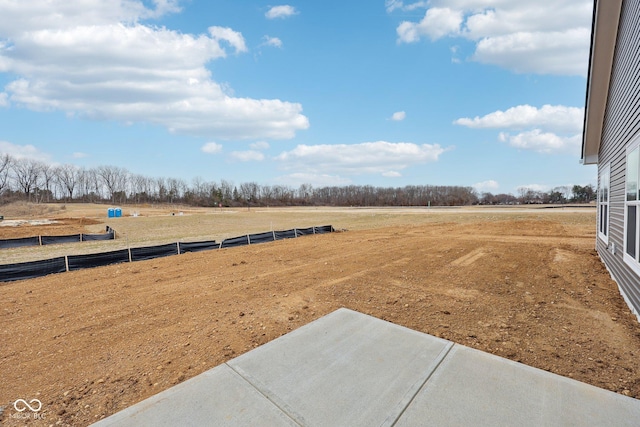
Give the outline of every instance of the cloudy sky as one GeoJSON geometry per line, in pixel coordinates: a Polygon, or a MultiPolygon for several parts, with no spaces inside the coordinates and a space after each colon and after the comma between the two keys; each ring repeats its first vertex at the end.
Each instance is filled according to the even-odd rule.
{"type": "Polygon", "coordinates": [[[357,0],[289,1],[282,4],[255,0],[0,0],[0,152],[57,163],[91,167],[113,164],[139,174],[211,181],[256,182],[263,185],[282,184],[401,186],[415,184],[474,186],[480,191],[515,193],[521,185],[545,190],[559,185],[595,183],[596,169],[579,164],[592,8],[590,0],[357,0]]]}

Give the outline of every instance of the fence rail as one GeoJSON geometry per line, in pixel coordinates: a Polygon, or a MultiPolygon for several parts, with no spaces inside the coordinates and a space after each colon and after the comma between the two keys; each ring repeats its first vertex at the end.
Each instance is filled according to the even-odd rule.
{"type": "MultiPolygon", "coordinates": [[[[139,261],[180,254],[262,243],[308,235],[330,233],[335,231],[332,225],[314,227],[281,231],[273,231],[239,236],[226,239],[219,243],[215,241],[187,242],[180,242],[154,246],[137,247],[93,254],[64,256],[46,260],[11,264],[0,265],[0,282],[5,282],[35,278],[51,274],[103,266],[120,263],[139,261]]],[[[24,239],[10,239],[15,241],[24,239]]],[[[72,236],[60,236],[70,238],[72,236]]],[[[115,231],[111,230],[115,235],[115,231]]]]}

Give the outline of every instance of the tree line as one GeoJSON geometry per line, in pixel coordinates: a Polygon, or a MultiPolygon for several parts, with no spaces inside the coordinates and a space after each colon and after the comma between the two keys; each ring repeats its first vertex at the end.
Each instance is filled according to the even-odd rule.
{"type": "Polygon", "coordinates": [[[208,207],[227,206],[396,206],[458,206],[480,204],[496,205],[501,204],[513,204],[589,202],[595,199],[595,189],[590,185],[582,187],[578,185],[558,187],[546,192],[521,187],[518,196],[503,194],[479,193],[471,187],[455,186],[411,185],[400,187],[376,187],[367,185],[330,186],[315,188],[309,184],[303,184],[296,188],[285,185],[263,185],[253,182],[237,184],[223,179],[218,182],[206,181],[197,176],[189,183],[180,178],[150,177],[130,172],[126,169],[114,166],[100,166],[93,168],[82,168],[71,164],[53,165],[29,158],[15,158],[8,154],[0,154],[0,204],[20,200],[38,203],[47,202],[79,202],[124,204],[129,203],[172,203],[208,207]]]}

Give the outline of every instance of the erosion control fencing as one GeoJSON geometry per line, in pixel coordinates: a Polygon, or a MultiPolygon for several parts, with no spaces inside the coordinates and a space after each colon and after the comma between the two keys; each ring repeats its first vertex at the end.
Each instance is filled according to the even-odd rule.
{"type": "Polygon", "coordinates": [[[295,228],[290,230],[282,231],[276,231],[274,232],[274,236],[275,240],[278,240],[297,237],[295,228]]]}
{"type": "Polygon", "coordinates": [[[249,238],[248,234],[243,236],[230,238],[224,240],[221,244],[221,248],[233,247],[237,246],[248,245],[249,243],[249,238]]]}
{"type": "Polygon", "coordinates": [[[119,250],[101,253],[83,255],[67,256],[68,262],[68,270],[70,271],[88,268],[110,265],[129,261],[129,249],[119,250]]]}
{"type": "Polygon", "coordinates": [[[81,242],[81,234],[76,235],[56,236],[40,236],[41,245],[45,245],[65,243],[70,243],[81,242]]]}
{"type": "Polygon", "coordinates": [[[4,239],[0,240],[0,249],[13,248],[28,246],[37,246],[68,243],[73,243],[85,241],[106,240],[111,240],[115,239],[115,232],[116,231],[107,226],[107,233],[99,234],[81,234],[57,236],[36,236],[24,238],[10,239],[4,239]]]}
{"type": "Polygon", "coordinates": [[[4,281],[9,281],[27,279],[43,276],[55,273],[61,273],[67,271],[65,256],[41,261],[28,262],[16,264],[0,265],[0,278],[4,281]]]}
{"type": "Polygon", "coordinates": [[[14,248],[28,246],[40,246],[40,241],[38,236],[34,236],[36,237],[31,237],[11,239],[6,239],[0,240],[0,248],[14,248]]]}
{"type": "MultiPolygon", "coordinates": [[[[215,241],[187,242],[182,242],[153,246],[131,248],[101,253],[81,255],[71,255],[47,260],[14,264],[0,265],[0,282],[5,282],[44,276],[49,274],[103,266],[120,263],[146,260],[185,253],[263,243],[308,235],[329,233],[335,231],[332,225],[315,227],[282,231],[272,231],[229,238],[219,243],[215,241]]],[[[93,236],[95,240],[103,240],[99,237],[104,235],[83,235],[79,239],[88,240],[87,236],[93,236]]],[[[46,240],[49,245],[47,236],[31,237],[40,243],[41,238],[46,240]]],[[[71,239],[77,236],[55,236],[59,238],[71,239]]],[[[115,232],[108,228],[109,234],[115,236],[115,232]]],[[[11,241],[24,240],[26,239],[11,239],[11,241]]]]}
{"type": "Polygon", "coordinates": [[[178,243],[169,244],[157,246],[130,248],[131,257],[131,261],[138,261],[145,260],[162,257],[174,255],[178,254],[178,243]]]}
{"type": "Polygon", "coordinates": [[[220,245],[221,244],[215,241],[188,242],[182,242],[178,243],[179,249],[179,253],[182,254],[189,252],[198,252],[208,250],[219,249],[220,245]]]}
{"type": "Polygon", "coordinates": [[[82,234],[81,237],[82,241],[92,241],[107,240],[111,240],[115,239],[115,231],[112,231],[114,232],[103,234],[82,234]]]}

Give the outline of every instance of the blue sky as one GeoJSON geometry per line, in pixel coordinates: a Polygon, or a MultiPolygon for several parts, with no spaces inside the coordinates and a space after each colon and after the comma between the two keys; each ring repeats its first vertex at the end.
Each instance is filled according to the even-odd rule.
{"type": "Polygon", "coordinates": [[[547,190],[560,185],[595,183],[596,168],[579,165],[592,7],[591,0],[434,0],[424,1],[374,0],[345,2],[335,0],[274,2],[247,0],[80,0],[0,0],[0,147],[14,157],[30,157],[54,164],[72,164],[82,167],[116,165],[136,174],[211,181],[256,182],[262,185],[372,185],[381,187],[428,184],[473,186],[480,191],[516,193],[519,187],[547,190]]]}

